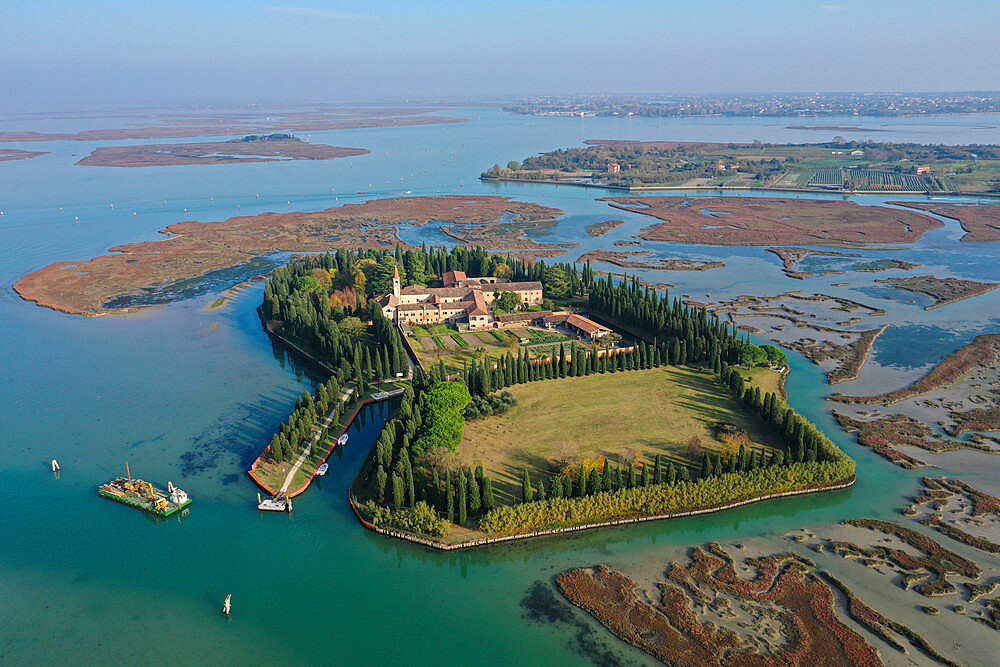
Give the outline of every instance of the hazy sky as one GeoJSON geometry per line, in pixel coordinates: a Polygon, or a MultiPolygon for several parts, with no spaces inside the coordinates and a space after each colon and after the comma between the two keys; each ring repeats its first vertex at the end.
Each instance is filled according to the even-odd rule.
{"type": "Polygon", "coordinates": [[[108,107],[126,105],[295,101],[300,102],[370,99],[503,96],[580,93],[881,90],[907,91],[1000,89],[1000,61],[995,32],[1000,23],[1000,2],[980,0],[770,0],[686,0],[675,2],[569,1],[317,3],[297,0],[213,2],[161,1],[0,1],[0,108],[7,110],[108,107]]]}

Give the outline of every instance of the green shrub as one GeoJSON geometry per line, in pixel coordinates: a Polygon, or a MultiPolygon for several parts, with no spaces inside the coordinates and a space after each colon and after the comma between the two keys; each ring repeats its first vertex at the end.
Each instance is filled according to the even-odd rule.
{"type": "Polygon", "coordinates": [[[395,510],[378,505],[370,499],[359,507],[362,516],[371,523],[380,527],[433,536],[444,536],[447,532],[448,526],[447,522],[440,518],[435,511],[422,501],[418,502],[415,507],[395,510]]]}
{"type": "Polygon", "coordinates": [[[854,472],[855,462],[841,453],[837,460],[760,468],[744,473],[734,473],[674,484],[656,484],[646,487],[629,488],[572,499],[558,498],[495,508],[483,517],[479,528],[492,535],[504,535],[671,513],[710,507],[766,495],[820,486],[848,479],[854,472]]]}

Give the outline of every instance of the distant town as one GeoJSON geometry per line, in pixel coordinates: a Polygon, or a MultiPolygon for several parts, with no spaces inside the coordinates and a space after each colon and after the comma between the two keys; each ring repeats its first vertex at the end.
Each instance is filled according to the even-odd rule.
{"type": "Polygon", "coordinates": [[[828,115],[895,116],[1000,112],[1000,91],[978,91],[974,92],[901,93],[880,92],[868,93],[781,93],[653,95],[614,96],[603,95],[583,96],[549,96],[524,98],[503,106],[505,111],[521,114],[567,116],[641,116],[654,117],[689,116],[824,116],[828,115]]]}

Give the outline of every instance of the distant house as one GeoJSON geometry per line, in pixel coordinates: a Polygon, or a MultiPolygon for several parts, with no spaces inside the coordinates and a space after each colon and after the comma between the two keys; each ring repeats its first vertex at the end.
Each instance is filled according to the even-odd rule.
{"type": "Polygon", "coordinates": [[[851,156],[858,157],[864,156],[864,151],[859,149],[856,149],[850,153],[851,156]]]}
{"type": "Polygon", "coordinates": [[[920,175],[921,174],[929,174],[931,171],[931,167],[928,165],[919,165],[916,169],[916,174],[920,175]]]}
{"type": "Polygon", "coordinates": [[[614,162],[608,164],[607,169],[607,173],[618,173],[621,169],[621,164],[614,162]]]}

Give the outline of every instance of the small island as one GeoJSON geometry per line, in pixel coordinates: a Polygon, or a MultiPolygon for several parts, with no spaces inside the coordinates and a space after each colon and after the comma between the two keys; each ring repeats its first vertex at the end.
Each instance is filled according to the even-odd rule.
{"type": "Polygon", "coordinates": [[[586,253],[578,258],[577,262],[605,262],[625,268],[664,270],[704,271],[715,268],[721,268],[725,266],[725,262],[703,260],[655,258],[648,261],[637,261],[632,258],[650,256],[652,251],[616,251],[598,250],[586,253]]]}
{"type": "Polygon", "coordinates": [[[585,146],[560,149],[508,163],[507,168],[497,164],[482,173],[483,180],[518,181],[635,190],[744,189],[813,192],[943,194],[975,194],[1000,193],[995,175],[1000,162],[1000,148],[994,145],[951,146],[835,140],[830,142],[809,144],[727,143],[593,139],[584,142],[585,146]]]}
{"type": "Polygon", "coordinates": [[[891,204],[932,213],[953,219],[958,221],[966,233],[960,240],[964,242],[991,242],[1000,241],[1000,204],[963,204],[911,202],[887,202],[891,204]]]}
{"type": "Polygon", "coordinates": [[[943,223],[927,215],[879,206],[863,206],[851,201],[764,198],[760,197],[710,197],[644,196],[640,197],[611,197],[598,199],[618,209],[655,218],[661,221],[640,230],[636,237],[647,240],[726,246],[733,245],[764,246],[796,244],[807,245],[854,245],[912,243],[921,239],[926,232],[942,227],[943,223]]]}
{"type": "Polygon", "coordinates": [[[877,337],[886,330],[887,324],[876,328],[852,328],[857,325],[866,326],[860,314],[875,317],[886,315],[884,310],[840,297],[822,294],[809,295],[794,291],[772,296],[753,296],[745,295],[713,305],[710,309],[717,314],[727,313],[740,329],[763,335],[780,344],[800,352],[815,363],[823,367],[831,384],[851,380],[858,376],[877,337]],[[845,320],[845,314],[853,316],[845,320]]]}
{"type": "Polygon", "coordinates": [[[600,237],[605,235],[627,223],[623,220],[607,220],[599,223],[589,225],[584,228],[587,234],[591,237],[600,237]]]}
{"type": "Polygon", "coordinates": [[[717,543],[704,548],[692,547],[687,561],[670,563],[662,579],[645,585],[604,565],[575,569],[559,574],[555,583],[568,600],[591,614],[618,637],[668,664],[691,667],[714,664],[827,664],[882,665],[878,650],[869,641],[838,618],[840,604],[833,587],[818,577],[815,562],[790,552],[746,560],[746,565],[753,568],[756,576],[748,577],[740,574],[733,556],[717,543]]]}
{"type": "Polygon", "coordinates": [[[797,279],[803,279],[819,274],[830,274],[843,273],[848,271],[869,272],[877,272],[891,270],[911,270],[921,265],[893,258],[883,259],[866,262],[855,259],[863,256],[859,253],[851,253],[829,250],[824,250],[794,247],[772,247],[765,250],[775,254],[782,260],[784,273],[789,277],[797,279]],[[840,261],[836,268],[826,268],[818,270],[802,270],[798,265],[806,259],[819,258],[840,261]]]}
{"type": "Polygon", "coordinates": [[[251,135],[223,142],[110,146],[98,147],[89,155],[78,161],[76,165],[91,166],[134,167],[222,164],[298,160],[324,160],[363,155],[369,153],[368,149],[339,147],[322,144],[311,144],[286,133],[275,133],[267,135],[251,135]]]}
{"type": "Polygon", "coordinates": [[[34,151],[27,151],[15,149],[0,149],[0,161],[11,161],[29,159],[49,154],[49,152],[34,151]]]}
{"type": "Polygon", "coordinates": [[[988,432],[1000,430],[1000,407],[996,398],[1000,390],[1000,334],[981,334],[971,342],[944,358],[924,376],[906,387],[880,395],[868,396],[853,396],[837,393],[827,399],[848,406],[880,406],[873,409],[849,407],[833,412],[842,427],[851,432],[857,432],[859,444],[870,447],[878,454],[906,468],[916,468],[926,464],[918,458],[900,450],[909,446],[933,453],[965,448],[986,454],[1000,455],[1000,441],[988,432]],[[967,439],[959,439],[963,434],[973,430],[973,435],[967,439]],[[893,412],[885,411],[893,405],[893,412]],[[932,427],[931,422],[944,433],[932,427]]]}
{"type": "Polygon", "coordinates": [[[926,295],[934,301],[930,305],[924,306],[924,311],[946,306],[959,301],[975,297],[1000,287],[1000,283],[989,283],[953,278],[940,278],[927,275],[901,278],[891,278],[874,281],[880,284],[886,284],[899,289],[926,295]]]}
{"type": "Polygon", "coordinates": [[[160,125],[139,125],[122,128],[95,129],[72,132],[43,133],[32,131],[0,131],[0,142],[73,141],[147,140],[157,138],[175,138],[228,135],[267,134],[277,132],[313,132],[345,129],[414,126],[419,125],[466,122],[467,119],[425,115],[431,109],[421,108],[412,109],[387,107],[383,109],[330,109],[322,111],[291,113],[261,110],[251,115],[237,114],[221,114],[187,115],[165,114],[159,117],[160,125]]]}
{"type": "Polygon", "coordinates": [[[392,197],[345,205],[317,212],[270,213],[235,217],[219,222],[178,222],[160,231],[170,237],[164,240],[135,243],[110,248],[112,254],[88,260],[57,262],[20,278],[13,286],[22,298],[67,313],[94,316],[172,300],[173,286],[218,270],[244,265],[276,252],[324,252],[339,248],[368,249],[407,247],[397,234],[399,224],[423,225],[437,220],[480,225],[510,218],[509,224],[530,225],[562,215],[562,210],[495,196],[392,197]]]}

